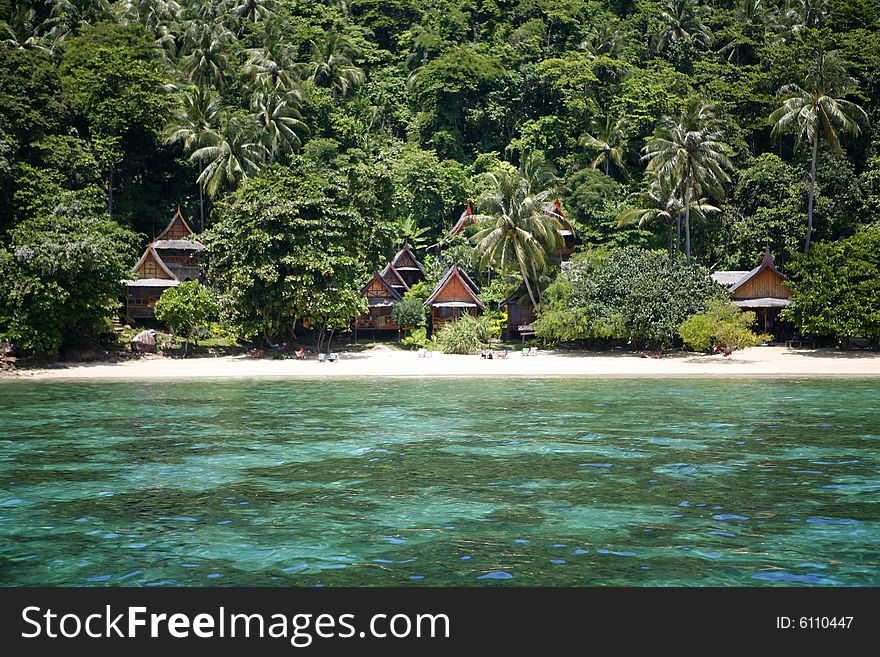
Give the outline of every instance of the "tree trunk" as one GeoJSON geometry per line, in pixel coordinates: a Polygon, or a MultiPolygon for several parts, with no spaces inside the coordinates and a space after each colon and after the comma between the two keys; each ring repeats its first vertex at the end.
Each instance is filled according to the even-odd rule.
{"type": "Polygon", "coordinates": [[[539,304],[540,302],[540,289],[538,285],[538,278],[537,273],[535,269],[534,262],[532,262],[531,265],[533,277],[536,284],[535,291],[535,296],[539,304]]]}
{"type": "Polygon", "coordinates": [[[810,183],[808,199],[808,222],[805,242],[804,253],[808,255],[810,244],[813,225],[813,209],[814,203],[815,185],[819,135],[817,129],[813,137],[810,183]]]}
{"type": "Polygon", "coordinates": [[[680,211],[676,217],[676,224],[675,247],[675,256],[677,257],[681,252],[681,223],[682,215],[680,211]]]}
{"type": "MultiPolygon", "coordinates": [[[[200,232],[204,232],[204,189],[202,183],[198,181],[197,183],[199,190],[200,214],[200,232]]],[[[200,158],[199,163],[199,181],[203,172],[203,162],[200,158]]]]}
{"type": "Polygon", "coordinates": [[[610,154],[606,154],[605,167],[605,174],[610,177],[610,154]]]}
{"type": "Polygon", "coordinates": [[[520,267],[520,271],[530,299],[533,305],[533,308],[537,308],[537,302],[528,279],[528,276],[526,270],[525,264],[520,258],[519,263],[520,267]]]}
{"type": "Polygon", "coordinates": [[[110,165],[108,173],[108,213],[111,219],[113,215],[113,191],[114,173],[114,169],[112,165],[110,165]]]}
{"type": "Polygon", "coordinates": [[[685,230],[686,252],[686,261],[689,266],[691,263],[691,247],[690,224],[689,220],[690,210],[691,178],[690,170],[686,178],[685,196],[684,200],[685,208],[685,230]]]}

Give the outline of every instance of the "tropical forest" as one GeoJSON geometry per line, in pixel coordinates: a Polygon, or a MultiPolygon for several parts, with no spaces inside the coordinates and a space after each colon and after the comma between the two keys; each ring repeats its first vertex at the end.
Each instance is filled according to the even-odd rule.
{"type": "Polygon", "coordinates": [[[113,319],[127,325],[124,283],[144,250],[179,211],[205,249],[203,276],[167,290],[154,308],[158,326],[188,337],[202,331],[241,345],[269,345],[296,340],[320,342],[350,332],[355,318],[368,309],[362,288],[404,246],[418,257],[426,278],[403,293],[393,312],[414,347],[438,342],[457,352],[499,333],[505,301],[518,300],[534,309],[533,338],[548,343],[710,347],[726,329],[740,346],[767,339],[754,313],[732,308],[713,272],[749,272],[769,257],[794,294],[780,316],[795,335],[835,342],[848,338],[880,342],[880,4],[871,0],[0,0],[0,338],[21,353],[60,354],[106,338],[113,319]],[[432,333],[425,302],[453,264],[473,282],[485,311],[432,333]],[[567,236],[573,237],[572,253],[558,258],[567,236]]]}

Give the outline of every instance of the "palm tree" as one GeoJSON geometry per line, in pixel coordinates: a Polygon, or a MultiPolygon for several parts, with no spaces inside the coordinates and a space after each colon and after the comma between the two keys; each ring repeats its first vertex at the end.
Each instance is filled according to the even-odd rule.
{"type": "Polygon", "coordinates": [[[197,180],[213,198],[223,188],[228,193],[233,192],[240,183],[250,175],[259,171],[265,162],[266,151],[260,139],[260,129],[251,116],[239,114],[229,114],[224,116],[220,130],[207,132],[202,139],[206,144],[195,151],[190,158],[197,161],[204,160],[207,164],[197,180]]]}
{"type": "MultiPolygon", "coordinates": [[[[625,210],[618,215],[618,227],[636,225],[643,227],[658,220],[665,224],[667,232],[667,245],[671,257],[680,253],[681,231],[681,220],[684,213],[684,202],[669,179],[661,178],[656,171],[649,171],[645,173],[648,181],[645,191],[630,195],[630,201],[636,204],[636,207],[625,210]],[[673,243],[673,227],[675,236],[673,243]]],[[[718,213],[721,209],[707,203],[705,198],[690,200],[690,212],[699,219],[705,219],[707,213],[718,213]]]]}
{"type": "Polygon", "coordinates": [[[270,17],[273,13],[270,7],[272,3],[270,0],[227,0],[226,4],[234,14],[244,21],[249,21],[254,24],[270,17]]]}
{"type": "Polygon", "coordinates": [[[690,214],[693,199],[698,198],[705,193],[720,199],[724,194],[723,184],[731,181],[726,171],[732,171],[733,167],[727,155],[729,148],[721,141],[722,135],[718,122],[710,105],[691,102],[681,117],[677,121],[664,117],[654,135],[644,147],[642,160],[647,162],[647,170],[655,170],[658,176],[671,182],[675,190],[682,192],[685,221],[686,258],[689,265],[691,258],[690,214]]]}
{"type": "Polygon", "coordinates": [[[796,33],[806,28],[820,28],[823,24],[827,15],[827,8],[828,0],[786,0],[784,14],[791,31],[796,33]]]}
{"type": "Polygon", "coordinates": [[[258,86],[267,81],[273,86],[294,90],[299,84],[299,78],[298,71],[301,66],[296,59],[296,49],[285,41],[280,31],[269,26],[261,47],[251,48],[246,51],[248,58],[243,68],[243,74],[258,86]]]}
{"type": "Polygon", "coordinates": [[[858,121],[867,121],[867,114],[860,106],[843,98],[854,89],[855,81],[847,75],[846,68],[834,52],[819,55],[817,62],[806,78],[804,88],[794,84],[786,85],[779,89],[780,105],[769,117],[773,134],[796,133],[796,147],[809,142],[811,149],[810,179],[807,210],[808,220],[804,251],[809,252],[812,231],[817,159],[820,140],[826,142],[834,153],[842,150],[838,131],[857,137],[861,131],[858,121]]]}
{"type": "Polygon", "coordinates": [[[57,0],[47,3],[52,6],[50,17],[42,23],[40,28],[56,46],[62,43],[69,37],[73,35],[83,26],[92,25],[112,17],[112,10],[108,0],[57,0]]]}
{"type": "Polygon", "coordinates": [[[711,31],[702,23],[703,8],[699,6],[697,0],[669,0],[660,15],[662,26],[656,37],[656,51],[661,52],[671,43],[681,40],[689,40],[699,47],[708,48],[712,37],[711,31]]]}
{"type": "Polygon", "coordinates": [[[614,120],[610,112],[603,121],[596,119],[591,120],[590,126],[593,134],[586,134],[581,137],[580,143],[588,149],[599,152],[590,165],[595,169],[604,163],[604,173],[610,177],[612,164],[619,169],[624,169],[623,156],[623,144],[625,137],[624,129],[625,121],[624,116],[614,120]]]}
{"type": "Polygon", "coordinates": [[[270,161],[274,160],[278,152],[292,153],[298,151],[302,143],[300,135],[308,134],[308,129],[299,111],[300,97],[298,93],[293,91],[285,91],[274,86],[268,80],[259,86],[252,96],[250,106],[254,117],[264,130],[264,140],[270,161]]]}
{"type": "Polygon", "coordinates": [[[212,84],[221,90],[225,85],[225,73],[228,69],[227,45],[235,40],[235,35],[221,24],[197,20],[189,21],[183,37],[183,67],[187,72],[189,81],[200,86],[212,84]]]}
{"type": "Polygon", "coordinates": [[[564,245],[559,230],[567,226],[566,220],[558,213],[551,199],[555,193],[558,180],[539,157],[525,157],[519,170],[505,166],[485,175],[490,190],[479,197],[478,204],[487,213],[475,215],[474,220],[485,225],[473,238],[476,244],[476,252],[482,269],[492,268],[502,272],[518,271],[534,307],[539,303],[539,289],[531,283],[538,280],[538,273],[545,268],[550,254],[564,245]]]}
{"type": "Polygon", "coordinates": [[[365,78],[363,70],[353,65],[350,58],[355,55],[355,50],[349,39],[343,35],[336,33],[329,33],[320,44],[314,41],[310,42],[312,51],[311,58],[306,67],[308,74],[308,79],[316,83],[327,82],[331,88],[334,99],[338,95],[345,96],[351,91],[358,88],[363,83],[365,78]]]}
{"type": "MultiPolygon", "coordinates": [[[[220,104],[219,98],[216,93],[206,88],[198,87],[192,92],[183,93],[182,104],[177,110],[166,127],[164,134],[165,143],[182,143],[184,150],[192,156],[198,147],[202,145],[206,136],[212,132],[219,118],[220,104]]],[[[204,231],[204,183],[199,182],[200,222],[200,230],[204,231]]],[[[199,171],[198,180],[201,181],[204,168],[204,159],[197,159],[199,171]]]]}

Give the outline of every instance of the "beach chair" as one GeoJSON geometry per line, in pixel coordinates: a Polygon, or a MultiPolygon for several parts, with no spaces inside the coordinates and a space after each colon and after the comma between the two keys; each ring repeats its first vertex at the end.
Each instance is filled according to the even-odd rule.
{"type": "Polygon", "coordinates": [[[531,356],[537,356],[538,354],[538,348],[536,347],[531,347],[530,346],[528,355],[531,356]]]}
{"type": "Polygon", "coordinates": [[[508,350],[504,349],[505,350],[500,350],[497,354],[497,358],[502,359],[507,359],[508,357],[508,350]]]}
{"type": "Polygon", "coordinates": [[[529,348],[527,347],[523,347],[522,350],[522,355],[524,356],[528,356],[529,354],[529,348]]]}
{"type": "Polygon", "coordinates": [[[299,360],[304,360],[305,358],[305,353],[304,348],[300,348],[299,350],[295,351],[296,359],[299,360]]]}
{"type": "Polygon", "coordinates": [[[335,352],[329,354],[329,362],[336,362],[339,358],[339,354],[335,352]]]}
{"type": "Polygon", "coordinates": [[[327,354],[325,353],[319,353],[318,355],[318,359],[320,363],[322,363],[326,362],[327,354]]]}
{"type": "Polygon", "coordinates": [[[416,354],[418,358],[426,358],[427,356],[427,351],[425,348],[421,348],[417,350],[416,354]]]}

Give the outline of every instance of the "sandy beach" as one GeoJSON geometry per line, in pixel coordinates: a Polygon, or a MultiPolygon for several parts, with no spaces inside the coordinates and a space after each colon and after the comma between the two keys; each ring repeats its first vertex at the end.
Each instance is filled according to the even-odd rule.
{"type": "Polygon", "coordinates": [[[477,356],[448,355],[435,353],[423,359],[413,352],[377,346],[361,352],[341,353],[338,362],[256,359],[244,356],[179,359],[155,357],[116,363],[86,363],[57,368],[19,371],[18,377],[36,379],[160,379],[288,377],[293,378],[332,377],[604,377],[866,377],[880,376],[880,354],[829,350],[793,350],[782,347],[759,347],[736,352],[732,356],[687,354],[671,354],[659,359],[643,358],[637,353],[542,352],[528,357],[516,352],[505,359],[484,360],[477,356]]]}

